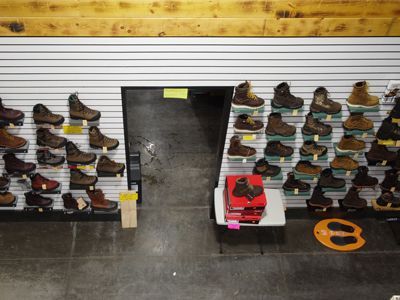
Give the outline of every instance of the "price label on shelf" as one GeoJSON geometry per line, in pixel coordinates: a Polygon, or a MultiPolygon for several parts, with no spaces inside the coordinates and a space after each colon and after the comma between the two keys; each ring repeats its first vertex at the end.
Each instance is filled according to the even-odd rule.
{"type": "Polygon", "coordinates": [[[67,125],[63,125],[63,130],[64,134],[82,134],[83,131],[81,126],[75,126],[67,125]]]}
{"type": "Polygon", "coordinates": [[[46,190],[47,188],[46,184],[42,184],[42,190],[46,190]]]}
{"type": "Polygon", "coordinates": [[[186,100],[188,97],[188,89],[186,88],[164,88],[163,93],[163,98],[168,99],[168,98],[173,99],[181,99],[186,100]]]}
{"type": "Polygon", "coordinates": [[[117,172],[116,177],[120,178],[121,176],[122,175],[118,173],[117,172]]]}
{"type": "Polygon", "coordinates": [[[120,192],[119,197],[119,199],[121,202],[126,201],[134,201],[138,200],[138,193],[135,191],[128,191],[124,192],[120,192]]]}
{"type": "Polygon", "coordinates": [[[83,126],[87,126],[88,125],[88,121],[86,120],[82,120],[82,124],[83,126]]]}
{"type": "Polygon", "coordinates": [[[316,154],[313,155],[313,159],[314,161],[318,160],[318,155],[316,154]]]}
{"type": "Polygon", "coordinates": [[[78,205],[78,209],[82,210],[82,209],[86,207],[87,205],[83,198],[81,197],[80,196],[77,200],[78,205]]]}
{"type": "Polygon", "coordinates": [[[317,142],[319,141],[319,135],[314,135],[314,141],[317,142]]]}
{"type": "Polygon", "coordinates": [[[318,177],[314,177],[313,180],[313,182],[317,182],[318,181],[318,177]]]}
{"type": "Polygon", "coordinates": [[[22,174],[22,178],[25,179],[27,179],[27,175],[26,174],[22,174]]]}
{"type": "Polygon", "coordinates": [[[358,159],[359,153],[355,153],[353,157],[354,159],[358,159]]]}
{"type": "Polygon", "coordinates": [[[254,134],[250,135],[243,135],[243,137],[242,137],[244,141],[249,141],[254,140],[256,139],[256,135],[254,134]]]}
{"type": "Polygon", "coordinates": [[[383,160],[381,164],[382,166],[386,166],[387,162],[387,160],[383,160]]]}
{"type": "Polygon", "coordinates": [[[366,132],[364,132],[361,137],[364,138],[366,138],[368,135],[368,133],[366,132]]]}
{"type": "Polygon", "coordinates": [[[395,146],[398,147],[400,147],[400,141],[396,141],[396,142],[395,146]]]}
{"type": "Polygon", "coordinates": [[[391,192],[395,192],[396,187],[395,189],[395,187],[391,187],[390,190],[391,192]]]}
{"type": "Polygon", "coordinates": [[[252,112],[253,117],[254,116],[257,116],[259,114],[258,110],[256,110],[252,112]]]}
{"type": "Polygon", "coordinates": [[[346,175],[348,178],[351,174],[351,171],[346,171],[346,175]]]}
{"type": "Polygon", "coordinates": [[[299,189],[297,188],[294,189],[294,194],[297,195],[299,194],[299,189]]]}
{"type": "Polygon", "coordinates": [[[266,182],[270,182],[271,181],[271,177],[266,177],[266,182]]]}
{"type": "Polygon", "coordinates": [[[327,113],[326,120],[327,121],[331,121],[332,119],[332,115],[328,114],[327,113]]]}
{"type": "Polygon", "coordinates": [[[292,111],[292,116],[297,116],[298,114],[298,110],[296,109],[292,111]]]}
{"type": "Polygon", "coordinates": [[[283,163],[285,161],[285,157],[280,157],[280,163],[283,163]]]}
{"type": "Polygon", "coordinates": [[[243,163],[247,163],[247,159],[243,159],[242,162],[243,163]]]}
{"type": "Polygon", "coordinates": [[[107,147],[103,147],[102,150],[103,153],[107,153],[108,151],[107,147]]]}
{"type": "Polygon", "coordinates": [[[13,123],[9,123],[9,127],[11,128],[15,128],[15,125],[13,123]]]}

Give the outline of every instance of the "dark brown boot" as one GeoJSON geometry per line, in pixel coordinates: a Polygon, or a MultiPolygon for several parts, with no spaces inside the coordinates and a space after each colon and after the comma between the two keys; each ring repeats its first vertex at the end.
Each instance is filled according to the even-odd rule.
{"type": "Polygon", "coordinates": [[[64,206],[65,209],[82,211],[89,207],[89,205],[87,201],[83,200],[83,198],[81,197],[77,199],[74,198],[71,193],[66,193],[62,195],[64,206]]]}
{"type": "Polygon", "coordinates": [[[64,120],[63,116],[59,114],[55,114],[50,111],[45,105],[41,104],[36,104],[33,108],[33,119],[36,125],[37,124],[50,124],[56,126],[63,124],[64,120]]]}
{"type": "Polygon", "coordinates": [[[310,110],[315,113],[338,114],[341,110],[341,104],[337,102],[335,102],[328,98],[328,91],[323,87],[319,87],[314,91],[314,95],[313,100],[310,106],[310,110]]]}
{"type": "Polygon", "coordinates": [[[382,192],[382,193],[378,199],[376,201],[377,204],[382,207],[389,208],[399,208],[400,206],[400,198],[396,197],[395,197],[393,193],[389,191],[385,191],[387,192],[382,192]]]}
{"type": "Polygon", "coordinates": [[[32,206],[47,207],[52,205],[53,201],[53,199],[46,197],[44,197],[39,194],[33,193],[34,192],[29,192],[24,194],[25,196],[26,203],[28,206],[32,206]]]}
{"type": "Polygon", "coordinates": [[[125,167],[126,166],[122,163],[118,163],[110,159],[106,156],[101,156],[98,161],[96,169],[99,176],[114,176],[117,174],[123,174],[125,167]]]}
{"type": "Polygon", "coordinates": [[[246,159],[255,157],[256,155],[256,151],[254,148],[242,145],[239,136],[234,135],[230,140],[230,146],[228,150],[228,157],[232,159],[238,158],[242,159],[246,159]]]}
{"type": "Polygon", "coordinates": [[[67,142],[67,138],[57,136],[51,133],[49,129],[45,128],[41,128],[36,131],[37,137],[37,145],[40,146],[53,148],[58,149],[56,148],[61,148],[65,146],[67,142]]]}
{"type": "Polygon", "coordinates": [[[306,121],[303,127],[302,128],[302,133],[305,135],[313,135],[326,136],[332,133],[332,128],[330,125],[322,123],[318,119],[314,118],[310,111],[306,116],[306,121]]]}
{"type": "Polygon", "coordinates": [[[16,110],[4,107],[2,101],[1,97],[0,99],[0,120],[5,121],[11,123],[15,123],[19,121],[24,118],[24,114],[22,111],[18,110],[16,110]]]}
{"type": "Polygon", "coordinates": [[[368,167],[364,166],[360,166],[359,168],[358,166],[358,172],[355,177],[352,181],[354,187],[359,188],[375,188],[375,187],[378,183],[378,179],[374,177],[369,176],[368,174],[369,170],[368,167]]]}
{"type": "Polygon", "coordinates": [[[235,88],[235,93],[234,97],[232,101],[232,107],[236,108],[237,109],[243,108],[254,109],[258,109],[264,107],[265,103],[265,101],[261,98],[252,93],[251,88],[250,82],[246,81],[246,82],[240,84],[236,87],[235,88]]]}
{"type": "Polygon", "coordinates": [[[278,135],[285,136],[285,137],[294,135],[296,132],[296,127],[287,123],[283,122],[282,117],[280,113],[271,113],[268,117],[268,123],[265,131],[267,135],[278,135]]]}
{"type": "Polygon", "coordinates": [[[13,153],[9,153],[2,156],[5,163],[5,170],[10,174],[16,173],[19,174],[27,174],[34,171],[36,169],[36,165],[34,163],[30,163],[30,162],[26,163],[23,161],[19,159],[13,153]]]}
{"type": "Polygon", "coordinates": [[[328,208],[332,206],[333,202],[333,200],[324,196],[325,193],[322,191],[321,187],[317,186],[314,189],[314,190],[310,199],[309,200],[309,205],[314,207],[323,208],[328,208]]]}
{"type": "Polygon", "coordinates": [[[274,89],[274,97],[273,97],[271,105],[275,108],[279,108],[298,109],[302,107],[304,103],[303,99],[299,97],[295,97],[295,96],[291,94],[289,84],[288,86],[287,82],[282,82],[275,88],[274,89]]]}
{"type": "Polygon", "coordinates": [[[69,110],[70,118],[75,120],[79,120],[96,121],[100,119],[101,115],[100,111],[94,110],[89,108],[80,101],[77,94],[71,94],[68,99],[69,103],[69,110]]]}
{"type": "Polygon", "coordinates": [[[396,152],[389,151],[385,145],[379,145],[377,141],[376,140],[371,143],[371,148],[365,155],[369,165],[375,165],[378,163],[386,160],[387,164],[391,164],[395,162],[397,157],[397,156],[396,152]]]}
{"type": "Polygon", "coordinates": [[[300,192],[307,192],[311,189],[310,184],[307,183],[300,180],[296,180],[294,176],[293,172],[289,172],[288,174],[287,172],[287,179],[283,185],[283,189],[287,191],[293,191],[297,189],[300,192]]]}
{"type": "Polygon", "coordinates": [[[283,144],[278,141],[269,141],[265,149],[264,154],[267,156],[271,156],[288,157],[292,155],[294,151],[292,147],[283,145],[283,144]]]}
{"type": "Polygon", "coordinates": [[[279,174],[281,170],[281,168],[277,166],[269,164],[263,157],[262,159],[260,159],[255,163],[255,167],[253,169],[253,174],[257,175],[261,175],[263,177],[273,177],[279,174]]]}
{"type": "Polygon", "coordinates": [[[262,194],[264,190],[262,186],[254,186],[250,184],[248,178],[244,177],[238,179],[237,178],[235,187],[233,191],[233,195],[236,197],[245,197],[250,200],[252,200],[256,197],[262,194]]]}
{"type": "Polygon", "coordinates": [[[322,188],[331,188],[336,189],[343,188],[346,184],[345,180],[341,178],[337,178],[333,176],[333,171],[329,168],[327,168],[322,171],[319,179],[318,184],[322,188]]]}
{"type": "Polygon", "coordinates": [[[0,147],[3,148],[17,149],[22,147],[26,145],[27,141],[24,138],[13,135],[7,132],[6,128],[0,128],[0,147]]]}
{"type": "Polygon", "coordinates": [[[70,187],[81,186],[94,186],[97,182],[98,180],[96,176],[87,175],[78,169],[71,169],[70,172],[70,187]]]}
{"type": "Polygon", "coordinates": [[[86,165],[96,162],[96,155],[97,154],[84,152],[80,150],[79,149],[73,142],[69,141],[68,141],[65,148],[67,153],[66,157],[68,164],[73,165],[79,165],[77,164],[86,165]]]}
{"type": "Polygon", "coordinates": [[[112,211],[117,209],[118,207],[118,203],[110,200],[106,199],[104,194],[101,189],[96,189],[92,191],[86,189],[86,192],[89,197],[91,201],[91,207],[96,210],[107,211],[112,211]]]}
{"type": "Polygon", "coordinates": [[[103,148],[107,148],[107,150],[112,150],[116,149],[119,145],[119,141],[117,139],[111,138],[108,137],[101,133],[101,132],[98,127],[93,126],[89,128],[89,139],[90,147],[95,148],[101,149],[103,148]]]}
{"type": "Polygon", "coordinates": [[[390,169],[385,171],[385,176],[380,186],[382,190],[386,190],[388,191],[397,188],[399,184],[397,170],[394,169],[390,169]]]}
{"type": "Polygon", "coordinates": [[[253,120],[249,115],[245,114],[240,114],[235,122],[234,127],[234,128],[235,133],[247,133],[252,134],[260,132],[263,129],[264,125],[261,121],[257,120],[253,120]]]}
{"type": "Polygon", "coordinates": [[[359,209],[363,208],[367,206],[367,201],[364,199],[359,197],[359,193],[357,189],[355,187],[351,187],[348,191],[342,203],[343,205],[344,206],[348,208],[354,208],[359,209]]]}

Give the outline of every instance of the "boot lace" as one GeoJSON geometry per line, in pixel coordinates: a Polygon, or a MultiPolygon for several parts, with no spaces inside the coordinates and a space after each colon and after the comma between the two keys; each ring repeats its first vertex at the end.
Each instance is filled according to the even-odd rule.
{"type": "Polygon", "coordinates": [[[4,131],[4,137],[9,140],[12,141],[13,141],[17,138],[16,137],[10,134],[5,130],[4,131]]]}
{"type": "Polygon", "coordinates": [[[247,97],[252,100],[257,100],[258,97],[252,92],[252,87],[249,81],[249,85],[247,93],[247,97]]]}
{"type": "Polygon", "coordinates": [[[247,123],[251,125],[254,125],[255,124],[254,120],[250,117],[249,116],[246,120],[247,123]]]}

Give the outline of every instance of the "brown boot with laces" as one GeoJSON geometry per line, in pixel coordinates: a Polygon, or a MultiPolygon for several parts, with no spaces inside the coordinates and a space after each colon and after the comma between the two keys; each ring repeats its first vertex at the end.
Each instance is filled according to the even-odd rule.
{"type": "Polygon", "coordinates": [[[111,150],[115,149],[119,146],[119,142],[117,139],[111,138],[108,137],[101,133],[101,132],[98,127],[93,126],[89,128],[89,141],[90,147],[99,149],[106,148],[107,150],[111,150]]]}
{"type": "Polygon", "coordinates": [[[106,199],[104,194],[102,190],[100,189],[96,189],[94,190],[86,190],[87,195],[88,195],[91,201],[91,207],[96,210],[107,211],[112,211],[117,209],[118,207],[118,203],[110,200],[106,199]]]}
{"type": "Polygon", "coordinates": [[[89,108],[80,101],[78,97],[77,93],[73,94],[71,94],[68,99],[69,103],[69,110],[70,118],[75,120],[79,120],[96,121],[100,119],[101,115],[100,111],[94,110],[89,108]]]}
{"type": "Polygon", "coordinates": [[[243,159],[247,159],[252,158],[256,156],[256,151],[254,148],[242,145],[239,136],[235,135],[230,140],[230,146],[228,150],[228,158],[232,159],[236,159],[238,158],[243,159]]]}
{"type": "Polygon", "coordinates": [[[246,81],[246,82],[239,84],[235,89],[235,94],[232,101],[232,107],[239,109],[242,108],[253,109],[257,109],[262,108],[265,104],[265,100],[255,95],[251,90],[251,86],[250,82],[246,81]]]}
{"type": "Polygon", "coordinates": [[[24,146],[27,142],[25,139],[17,136],[11,135],[11,134],[7,132],[6,128],[0,128],[0,147],[2,148],[6,148],[17,149],[24,146]]]}
{"type": "Polygon", "coordinates": [[[99,159],[96,169],[99,176],[114,176],[117,174],[123,174],[125,167],[126,166],[122,163],[118,163],[103,155],[99,159]]]}
{"type": "Polygon", "coordinates": [[[265,131],[267,135],[279,135],[287,137],[289,136],[293,136],[296,132],[296,127],[292,125],[290,125],[282,120],[282,117],[280,113],[271,113],[268,117],[268,121],[267,126],[265,131]]]}

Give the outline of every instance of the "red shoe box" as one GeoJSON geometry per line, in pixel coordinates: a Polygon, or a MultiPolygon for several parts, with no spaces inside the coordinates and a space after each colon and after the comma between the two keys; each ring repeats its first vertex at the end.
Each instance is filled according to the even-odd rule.
{"type": "Polygon", "coordinates": [[[244,210],[254,209],[255,210],[264,210],[267,203],[267,199],[266,198],[265,193],[263,193],[251,200],[250,200],[245,197],[236,197],[232,194],[235,187],[237,178],[245,177],[249,179],[249,183],[253,185],[263,186],[262,176],[258,175],[233,175],[226,177],[226,189],[228,192],[227,196],[229,211],[244,210]]]}
{"type": "Polygon", "coordinates": [[[225,214],[228,220],[228,217],[234,217],[243,215],[244,216],[260,216],[263,214],[264,210],[265,209],[253,209],[235,210],[231,210],[229,207],[228,203],[229,199],[228,200],[227,193],[228,193],[226,189],[224,189],[224,198],[225,210],[225,214]]]}

